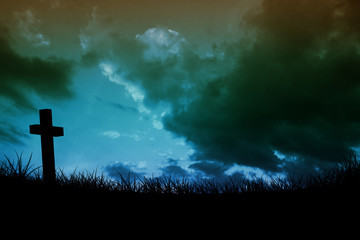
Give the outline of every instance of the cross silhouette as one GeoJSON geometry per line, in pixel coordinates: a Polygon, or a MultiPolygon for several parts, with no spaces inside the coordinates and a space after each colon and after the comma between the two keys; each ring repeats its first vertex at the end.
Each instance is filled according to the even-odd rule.
{"type": "Polygon", "coordinates": [[[53,137],[64,136],[64,132],[62,127],[58,127],[52,126],[52,113],[51,109],[39,109],[40,120],[40,124],[30,125],[30,134],[34,134],[41,135],[42,162],[43,168],[43,178],[45,182],[50,183],[55,183],[55,163],[54,150],[53,137]]]}

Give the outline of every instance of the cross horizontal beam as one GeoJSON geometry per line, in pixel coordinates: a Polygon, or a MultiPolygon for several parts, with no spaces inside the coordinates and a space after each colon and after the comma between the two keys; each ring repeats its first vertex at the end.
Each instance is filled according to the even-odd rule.
{"type": "Polygon", "coordinates": [[[50,136],[57,137],[64,136],[64,132],[62,127],[57,127],[53,126],[49,127],[45,126],[42,126],[38,124],[34,124],[36,125],[30,125],[30,133],[33,134],[50,136]]]}
{"type": "Polygon", "coordinates": [[[44,181],[48,183],[55,183],[55,163],[54,150],[53,137],[64,136],[64,131],[62,127],[58,127],[52,126],[52,114],[51,109],[43,109],[39,110],[40,120],[40,124],[30,125],[30,133],[40,135],[41,137],[42,160],[44,181]]]}

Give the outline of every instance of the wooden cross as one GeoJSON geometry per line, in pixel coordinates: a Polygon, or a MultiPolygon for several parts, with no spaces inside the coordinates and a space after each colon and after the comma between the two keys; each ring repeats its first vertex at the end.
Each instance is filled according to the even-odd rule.
{"type": "Polygon", "coordinates": [[[58,127],[52,126],[52,113],[51,109],[39,109],[40,120],[40,124],[30,125],[30,134],[34,134],[41,135],[42,162],[43,168],[43,176],[44,182],[51,183],[55,183],[55,163],[54,150],[53,137],[64,136],[64,132],[62,127],[58,127]]]}

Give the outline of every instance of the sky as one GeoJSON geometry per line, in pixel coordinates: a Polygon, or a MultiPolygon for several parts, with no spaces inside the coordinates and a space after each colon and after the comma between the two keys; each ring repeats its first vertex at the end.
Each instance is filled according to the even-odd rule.
{"type": "Polygon", "coordinates": [[[171,175],[177,177],[206,177],[222,179],[228,176],[276,175],[291,171],[308,172],[328,167],[340,161],[352,150],[358,150],[360,143],[360,2],[356,0],[191,0],[138,0],[126,1],[104,0],[2,0],[0,6],[0,153],[12,156],[19,151],[26,159],[33,153],[33,164],[41,165],[40,136],[29,134],[29,125],[39,123],[38,109],[51,108],[53,112],[53,125],[64,127],[65,136],[54,139],[56,167],[66,172],[96,169],[111,177],[129,173],[148,176],[171,175]]]}

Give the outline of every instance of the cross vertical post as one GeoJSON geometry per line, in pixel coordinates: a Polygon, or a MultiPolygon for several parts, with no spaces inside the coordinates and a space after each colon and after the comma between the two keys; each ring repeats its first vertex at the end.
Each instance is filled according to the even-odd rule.
{"type": "Polygon", "coordinates": [[[43,169],[43,176],[44,182],[49,183],[55,183],[56,176],[55,173],[55,165],[54,148],[53,137],[64,136],[64,132],[62,127],[58,127],[52,126],[52,113],[51,109],[39,109],[40,120],[40,124],[30,125],[30,134],[36,134],[41,136],[42,161],[43,169]]]}

